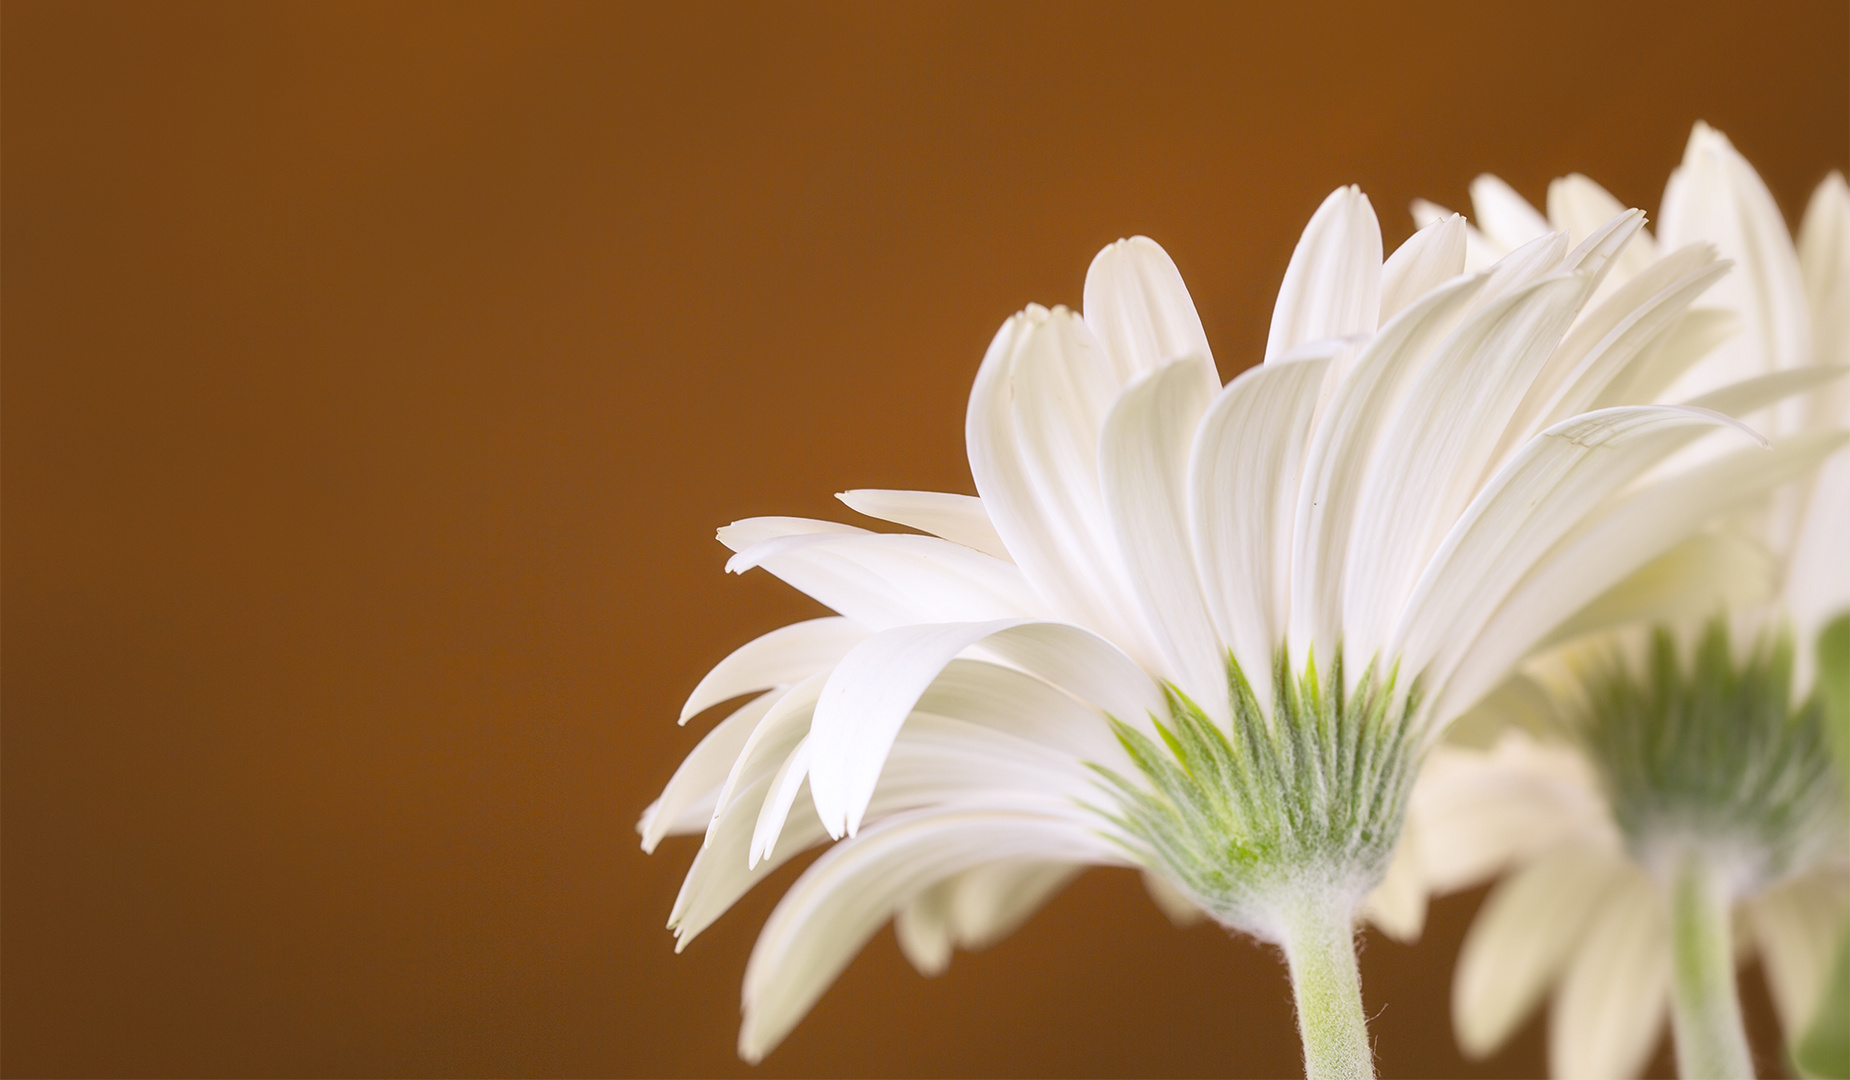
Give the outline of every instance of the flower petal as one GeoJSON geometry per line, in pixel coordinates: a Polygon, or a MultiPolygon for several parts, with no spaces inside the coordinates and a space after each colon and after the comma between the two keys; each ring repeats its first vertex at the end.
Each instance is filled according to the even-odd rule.
{"type": "Polygon", "coordinates": [[[1403,830],[1383,880],[1364,899],[1362,915],[1396,941],[1409,944],[1417,941],[1422,931],[1427,907],[1427,892],[1419,871],[1420,830],[1409,822],[1403,830]]]}
{"type": "Polygon", "coordinates": [[[1267,363],[1306,343],[1323,339],[1374,333],[1379,321],[1381,289],[1382,247],[1377,219],[1367,198],[1353,185],[1338,189],[1326,198],[1305,228],[1286,271],[1275,306],[1265,354],[1267,363]]]}
{"type": "Polygon", "coordinates": [[[1798,253],[1813,323],[1814,362],[1822,364],[1850,364],[1850,189],[1841,173],[1834,171],[1815,190],[1807,206],[1798,241],[1798,253]]]}
{"type": "Polygon", "coordinates": [[[1189,534],[1188,454],[1202,416],[1212,399],[1211,382],[1200,378],[1205,359],[1188,357],[1151,372],[1128,386],[1107,418],[1099,444],[1101,486],[1122,556],[1166,664],[1164,672],[1212,717],[1229,723],[1224,648],[1208,616],[1189,534]]]}
{"type": "Polygon", "coordinates": [[[1459,1044],[1467,1055],[1480,1058],[1496,1050],[1532,1010],[1558,972],[1568,962],[1586,924],[1626,870],[1610,853],[1570,842],[1554,849],[1495,886],[1480,908],[1462,943],[1452,985],[1452,1014],[1459,1044]]]}
{"type": "Polygon", "coordinates": [[[1004,561],[1012,561],[978,497],[949,493],[876,489],[858,489],[839,493],[835,496],[858,513],[914,528],[971,548],[1004,561]]]}
{"type": "Polygon", "coordinates": [[[1464,272],[1467,226],[1462,215],[1451,214],[1423,227],[1399,247],[1383,264],[1379,321],[1385,323],[1427,293],[1464,272]]]}
{"type": "Polygon", "coordinates": [[[1416,781],[1408,810],[1408,822],[1420,830],[1419,876],[1434,893],[1447,893],[1481,884],[1512,866],[1568,841],[1617,851],[1619,842],[1597,782],[1583,754],[1565,747],[1541,744],[1519,731],[1506,731],[1488,752],[1441,744],[1432,750],[1416,781]]]}
{"type": "Polygon", "coordinates": [[[1252,367],[1227,386],[1201,423],[1189,465],[1189,493],[1194,551],[1215,628],[1241,664],[1258,700],[1270,706],[1272,658],[1285,637],[1290,608],[1291,539],[1313,419],[1329,360],[1317,359],[1252,367]]]}
{"type": "Polygon", "coordinates": [[[1198,357],[1208,362],[1203,375],[1210,395],[1220,386],[1211,351],[1193,301],[1174,262],[1155,240],[1140,236],[1113,242],[1098,253],[1089,267],[1084,287],[1083,318],[1097,339],[1120,386],[1167,363],[1186,357],[1198,357]]]}
{"type": "MultiPolygon", "coordinates": [[[[1678,406],[1632,406],[1574,417],[1552,427],[1531,441],[1487,484],[1457,521],[1411,591],[1384,652],[1423,676],[1436,693],[1502,601],[1563,536],[1605,503],[1606,499],[1678,449],[1719,425],[1752,431],[1717,412],[1678,406]]],[[[1435,716],[1440,724],[1451,717],[1435,716]]]]}
{"type": "Polygon", "coordinates": [[[1682,319],[1665,337],[1614,378],[1592,403],[1590,408],[1603,408],[1618,405],[1647,403],[1664,399],[1666,390],[1688,370],[1720,345],[1740,332],[1740,320],[1728,311],[1707,307],[1687,309],[1682,319]]]}
{"type": "Polygon", "coordinates": [[[1155,659],[1139,608],[1124,572],[1098,484],[1098,436],[1119,390],[1117,381],[1088,327],[1068,310],[1031,307],[1004,324],[989,348],[971,395],[965,428],[972,474],[989,516],[1021,571],[1060,616],[1103,632],[1144,663],[1155,659]]]}
{"type": "Polygon", "coordinates": [[[749,736],[768,712],[783,695],[782,689],[761,695],[739,708],[709,731],[677,769],[658,800],[645,811],[638,825],[643,851],[652,853],[664,836],[705,831],[717,806],[718,797],[749,736]]]}
{"type": "Polygon", "coordinates": [[[978,660],[959,659],[951,661],[920,697],[915,710],[963,720],[1042,745],[1076,759],[1116,767],[1124,752],[1097,711],[1043,680],[1016,669],[978,660]]]}
{"type": "MultiPolygon", "coordinates": [[[[1731,264],[1715,261],[1713,249],[1698,245],[1672,254],[1640,274],[1579,320],[1540,372],[1509,427],[1503,449],[1512,449],[1545,427],[1584,411],[1613,383],[1676,330],[1692,302],[1726,273],[1731,264]]],[[[1627,401],[1622,404],[1650,404],[1645,401],[1627,401]]]]}
{"type": "Polygon", "coordinates": [[[1505,250],[1514,250],[1552,231],[1549,222],[1525,199],[1505,182],[1493,174],[1485,173],[1474,178],[1469,187],[1477,226],[1505,250]]]}
{"type": "Polygon", "coordinates": [[[754,868],[758,862],[771,856],[781,835],[790,813],[807,781],[809,740],[806,733],[789,752],[773,775],[761,805],[754,827],[747,862],[748,868],[754,868]]]}
{"type": "Polygon", "coordinates": [[[1457,325],[1485,280],[1480,274],[1433,291],[1398,316],[1371,341],[1320,414],[1313,436],[1293,519],[1289,638],[1293,657],[1305,658],[1314,644],[1331,651],[1341,638],[1343,569],[1368,470],[1383,449],[1379,438],[1389,416],[1440,344],[1457,325]]]}
{"type": "Polygon", "coordinates": [[[1047,615],[1047,606],[1016,566],[962,545],[934,537],[882,533],[820,534],[771,539],[742,550],[733,561],[744,568],[759,564],[780,579],[859,624],[874,630],[922,622],[966,621],[1047,615]]]}
{"type": "MultiPolygon", "coordinates": [[[[825,520],[777,516],[764,516],[736,521],[717,530],[717,538],[735,553],[777,538],[823,534],[842,535],[865,535],[869,531],[841,523],[825,520]]],[[[727,568],[731,571],[731,560],[727,568]]]]}
{"type": "Polygon", "coordinates": [[[923,812],[886,819],[853,840],[835,846],[807,870],[780,902],[759,937],[745,973],[744,1013],[738,1051],[748,1062],[759,1062],[798,1022],[863,945],[903,902],[939,881],[981,864],[1014,859],[1076,863],[1119,863],[1123,856],[1096,832],[1091,821],[1079,816],[1003,810],[969,810],[946,813],[923,812]]]}
{"type": "Polygon", "coordinates": [[[1680,395],[1700,393],[1739,379],[1811,361],[1810,318],[1798,258],[1777,205],[1758,175],[1722,134],[1700,122],[1693,129],[1681,166],[1674,170],[1665,191],[1659,230],[1661,243],[1671,248],[1698,241],[1712,242],[1738,269],[1714,288],[1709,302],[1736,312],[1743,321],[1743,335],[1723,344],[1677,386],[1680,395]]]}
{"type": "Polygon", "coordinates": [[[1381,649],[1421,574],[1477,491],[1512,413],[1586,296],[1587,281],[1572,275],[1544,280],[1489,306],[1463,323],[1418,375],[1383,432],[1381,445],[1392,452],[1375,457],[1357,507],[1345,565],[1342,634],[1356,674],[1381,649]]]}
{"type": "Polygon", "coordinates": [[[1843,433],[1827,432],[1795,437],[1766,450],[1751,448],[1716,459],[1628,496],[1569,535],[1537,566],[1496,612],[1456,667],[1458,674],[1435,704],[1434,715],[1451,715],[1480,698],[1538,639],[1592,597],[1597,596],[1692,533],[1699,525],[1807,470],[1845,441],[1843,433]]]}
{"type": "Polygon", "coordinates": [[[727,814],[742,813],[754,820],[761,816],[759,804],[752,804],[741,811],[738,807],[738,793],[762,778],[772,775],[805,738],[812,726],[817,700],[831,674],[825,670],[794,686],[775,702],[744,742],[732,764],[724,785],[715,803],[714,815],[708,826],[706,843],[711,845],[727,814]]]}
{"type": "Polygon", "coordinates": [[[977,643],[1037,673],[1037,664],[1052,660],[1057,683],[1102,706],[1148,703],[1152,691],[1148,677],[1110,644],[1080,628],[1064,624],[1005,621],[907,626],[881,632],[854,648],[833,671],[817,705],[811,732],[811,785],[818,814],[832,837],[857,832],[899,729],[927,689],[955,656],[977,643]]]}
{"type": "Polygon", "coordinates": [[[1597,1078],[1636,1076],[1658,1039],[1668,1004],[1671,960],[1669,932],[1654,884],[1636,869],[1620,874],[1585,929],[1553,1002],[1549,1035],[1550,1070],[1556,1077],[1597,1078]]]}
{"type": "Polygon", "coordinates": [[[1827,870],[1786,882],[1753,899],[1746,907],[1749,923],[1759,947],[1769,989],[1785,1032],[1793,1039],[1810,1024],[1835,955],[1834,949],[1850,895],[1840,873],[1834,881],[1827,870]]]}
{"type": "Polygon", "coordinates": [[[1687,619],[1700,620],[1720,607],[1739,610],[1764,602],[1773,592],[1779,569],[1775,558],[1762,546],[1732,531],[1700,532],[1640,568],[1554,629],[1538,646],[1538,651],[1585,634],[1641,621],[1671,624],[1687,619]]]}
{"type": "MultiPolygon", "coordinates": [[[[1570,243],[1578,245],[1626,210],[1625,206],[1598,184],[1582,174],[1574,173],[1552,180],[1547,195],[1548,218],[1551,227],[1569,232],[1570,243]]],[[[1622,285],[1658,258],[1656,244],[1648,232],[1640,230],[1613,259],[1610,281],[1613,286],[1622,285]]]]}
{"type": "Polygon", "coordinates": [[[707,708],[741,694],[798,682],[838,661],[852,646],[870,635],[867,629],[843,617],[825,617],[787,625],[746,643],[714,666],[695,688],[681,710],[679,722],[683,724],[707,708]]]}
{"type": "Polygon", "coordinates": [[[734,793],[733,804],[719,815],[720,824],[696,855],[674,903],[668,924],[676,936],[676,952],[682,951],[750,889],[791,858],[827,837],[814,814],[797,814],[781,829],[772,854],[752,862],[748,853],[756,829],[756,810],[762,805],[774,779],[772,772],[763,772],[734,793]]]}

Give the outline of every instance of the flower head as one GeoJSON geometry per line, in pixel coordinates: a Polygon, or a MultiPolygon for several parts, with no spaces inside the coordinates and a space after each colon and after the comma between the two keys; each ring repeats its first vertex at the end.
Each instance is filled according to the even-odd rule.
{"type": "Polygon", "coordinates": [[[1657,371],[1698,295],[1728,270],[1710,248],[1647,264],[1639,280],[1599,297],[1643,216],[1620,211],[1578,243],[1554,232],[1471,274],[1463,219],[1435,220],[1385,260],[1369,201],[1350,187],[1328,197],[1305,231],[1282,284],[1263,363],[1222,387],[1193,303],[1169,255],[1143,237],[1108,246],[1088,270],[1083,313],[1031,305],[999,330],[974,381],[965,431],[977,496],[860,490],[841,497],[859,512],[932,535],[877,533],[831,522],[760,517],[721,529],[735,572],[762,566],[840,614],[767,634],[727,658],[695,689],[682,718],[741,693],[762,691],[696,747],[640,825],[647,848],[669,832],[707,832],[670,920],[683,946],[770,868],[826,837],[845,838],[802,875],[767,922],[747,971],[741,1053],[754,1060],[776,1045],[868,937],[891,916],[908,955],[925,972],[1008,931],[1085,864],[1140,865],[1226,924],[1284,944],[1304,1005],[1306,979],[1342,978],[1302,942],[1339,942],[1353,990],[1348,922],[1383,873],[1404,813],[1408,775],[1448,722],[1493,686],[1556,624],[1716,513],[1816,459],[1815,445],[1762,450],[1728,414],[1778,398],[1785,387],[1728,388],[1682,406],[1626,405],[1622,388],[1657,371]],[[1711,434],[1732,442],[1685,471],[1653,479],[1653,468],[1711,434]]]}
{"type": "MultiPolygon", "coordinates": [[[[1704,1030],[1728,1027],[1698,976],[1704,948],[1721,955],[1719,977],[1733,993],[1726,945],[1730,908],[1765,961],[1781,1016],[1789,1031],[1800,1030],[1813,1009],[1850,889],[1843,779],[1833,767],[1815,677],[1819,631],[1850,610],[1850,561],[1841,557],[1850,513],[1850,454],[1838,453],[1798,482],[1774,487],[1597,600],[1462,726],[1480,746],[1443,747],[1428,763],[1411,800],[1409,838],[1396,860],[1407,898],[1473,884],[1508,868],[1468,935],[1453,992],[1459,1041],[1473,1054],[1495,1049],[1552,984],[1551,1065],[1558,1076],[1630,1075],[1639,1070],[1674,998],[1680,1057],[1699,1072],[1704,1030]],[[1481,722],[1513,728],[1492,743],[1481,722]],[[1589,635],[1580,631],[1614,621],[1626,625],[1589,635]]],[[[1721,134],[1699,123],[1666,192],[1657,248],[1712,246],[1738,264],[1686,318],[1688,353],[1639,385],[1662,399],[1749,386],[1805,386],[1806,394],[1779,402],[1763,399],[1754,420],[1781,447],[1834,444],[1849,423],[1850,191],[1835,173],[1813,195],[1796,249],[1765,185],[1721,134]]],[[[1492,177],[1473,184],[1487,252],[1544,227],[1540,215],[1492,177]]],[[[1590,180],[1575,175],[1550,186],[1549,220],[1569,224],[1612,200],[1590,180]]],[[[1630,264],[1614,270],[1642,277],[1650,269],[1630,264]]]]}

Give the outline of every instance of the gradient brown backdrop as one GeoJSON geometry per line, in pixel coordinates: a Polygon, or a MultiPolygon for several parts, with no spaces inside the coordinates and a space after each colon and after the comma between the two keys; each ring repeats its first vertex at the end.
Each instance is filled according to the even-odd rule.
{"type": "MultiPolygon", "coordinates": [[[[632,824],[712,717],[676,728],[677,705],[708,665],[749,637],[817,609],[761,573],[727,578],[713,527],[755,513],[849,516],[829,495],[855,485],[971,490],[961,442],[964,398],[988,337],[1026,301],[1077,303],[1089,256],[1119,235],[1154,235],[1182,267],[1227,376],[1259,358],[1274,291],[1302,223],[1332,186],[1361,182],[1397,243],[1416,194],[1463,208],[1469,177],[1493,169],[1538,201],[1549,177],[1577,168],[1650,210],[1695,118],[1716,122],[1758,165],[1789,214],[1829,168],[1850,165],[1850,40],[1844,3],[1416,7],[731,7],[6,4],[4,11],[4,883],[1,1064],[8,1075],[730,1074],[744,959],[790,868],[677,958],[662,926],[694,842],[642,856],[632,824]]],[[[759,1074],[1290,1075],[1299,1067],[1285,979],[1272,954],[1209,928],[1170,929],[1127,873],[1091,873],[1007,942],[921,979],[883,931],[759,1074]]],[[[1444,902],[1418,948],[1370,936],[1362,967],[1383,1071],[1390,1076],[1539,1073],[1542,1025],[1488,1064],[1458,1059],[1445,1022],[1449,967],[1475,894],[1444,902]]]]}

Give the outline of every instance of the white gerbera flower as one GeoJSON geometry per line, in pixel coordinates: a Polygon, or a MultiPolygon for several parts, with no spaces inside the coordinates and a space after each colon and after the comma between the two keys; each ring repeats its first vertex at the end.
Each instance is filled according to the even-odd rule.
{"type": "Polygon", "coordinates": [[[707,833],[670,918],[682,947],[774,866],[828,837],[849,837],[819,858],[782,899],[760,937],[746,974],[740,1053],[755,1061],[777,1044],[878,927],[895,915],[900,943],[922,972],[942,969],[954,945],[979,946],[1004,935],[1084,865],[1139,865],[1224,924],[1282,945],[1290,968],[1312,1076],[1371,1073],[1351,936],[1356,907],[1379,880],[1400,829],[1412,767],[1449,719],[1497,683],[1549,628],[1716,513],[1816,460],[1818,442],[1764,450],[1728,430],[1738,447],[1642,488],[1652,466],[1789,388],[1728,388],[1688,406],[1584,409],[1614,383],[1658,362],[1693,299],[1727,269],[1706,250],[1589,306],[1643,216],[1622,212],[1577,246],[1550,234],[1477,274],[1464,274],[1466,226],[1454,216],[1422,230],[1384,263],[1375,215],[1360,191],[1348,187],[1329,196],[1304,232],[1281,287],[1264,363],[1222,388],[1190,296],[1169,256],[1147,238],[1116,242],[1087,273],[1083,313],[1032,306],[1000,329],[975,380],[966,429],[976,497],[866,490],[841,496],[853,509],[933,535],[876,533],[832,522],[760,517],[721,529],[735,572],[761,566],[840,613],[760,637],[726,659],[694,690],[682,718],[746,692],[764,692],[720,724],[689,756],[640,825],[646,849],[674,831],[707,833]]]}
{"type": "MultiPolygon", "coordinates": [[[[1523,726],[1487,751],[1442,746],[1426,764],[1412,800],[1407,837],[1390,878],[1402,883],[1401,929],[1417,925],[1422,887],[1447,892],[1515,868],[1487,899],[1460,957],[1452,1005],[1460,1044],[1473,1055],[1495,1050],[1552,984],[1551,1067],[1557,1077],[1627,1076],[1641,1069],[1667,1012],[1673,1016],[1681,1072],[1687,1076],[1752,1075],[1732,977],[1736,951],[1759,950],[1785,1030],[1801,1032],[1815,1009],[1850,894],[1841,776],[1834,776],[1815,682],[1815,643],[1826,622],[1850,610],[1850,454],[1837,453],[1818,472],[1660,560],[1595,605],[1606,613],[1649,611],[1656,626],[1582,637],[1538,658],[1487,702],[1479,717],[1523,726]]],[[[1850,422],[1850,379],[1837,378],[1850,356],[1850,191],[1834,173],[1810,200],[1797,251],[1764,184],[1721,134],[1699,124],[1667,191],[1657,245],[1713,244],[1740,267],[1703,299],[1716,307],[1691,318],[1740,330],[1675,378],[1666,395],[1750,380],[1827,378],[1807,395],[1754,418],[1781,445],[1826,436],[1850,422]]],[[[1472,185],[1489,252],[1543,226],[1537,213],[1492,177],[1472,185]]],[[[1550,186],[1549,220],[1572,227],[1578,205],[1600,206],[1611,198],[1582,176],[1550,186]]]]}

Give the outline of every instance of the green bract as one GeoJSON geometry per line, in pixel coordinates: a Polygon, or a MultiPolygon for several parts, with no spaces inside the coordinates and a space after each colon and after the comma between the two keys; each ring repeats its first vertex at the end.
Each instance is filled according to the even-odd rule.
{"type": "Polygon", "coordinates": [[[1581,733],[1599,772],[1616,821],[1636,857],[1648,867],[1690,846],[1730,865],[1743,889],[1770,882],[1803,864],[1842,829],[1842,804],[1825,730],[1823,701],[1815,694],[1803,704],[1792,703],[1793,650],[1783,634],[1759,642],[1737,661],[1725,619],[1709,621],[1686,668],[1672,632],[1655,630],[1642,673],[1617,658],[1587,680],[1587,718],[1581,733]]]}
{"type": "Polygon", "coordinates": [[[1411,725],[1419,690],[1397,695],[1394,671],[1378,681],[1372,664],[1353,691],[1346,692],[1340,658],[1321,677],[1313,660],[1296,676],[1282,651],[1274,670],[1271,718],[1262,710],[1238,662],[1229,655],[1227,669],[1233,720],[1230,734],[1216,725],[1183,692],[1168,686],[1169,722],[1155,721],[1162,745],[1122,721],[1111,724],[1147,785],[1097,766],[1118,796],[1118,811],[1108,815],[1128,833],[1139,860],[1156,867],[1220,922],[1277,941],[1285,909],[1318,892],[1352,906],[1381,879],[1401,829],[1417,756],[1411,725]]]}

